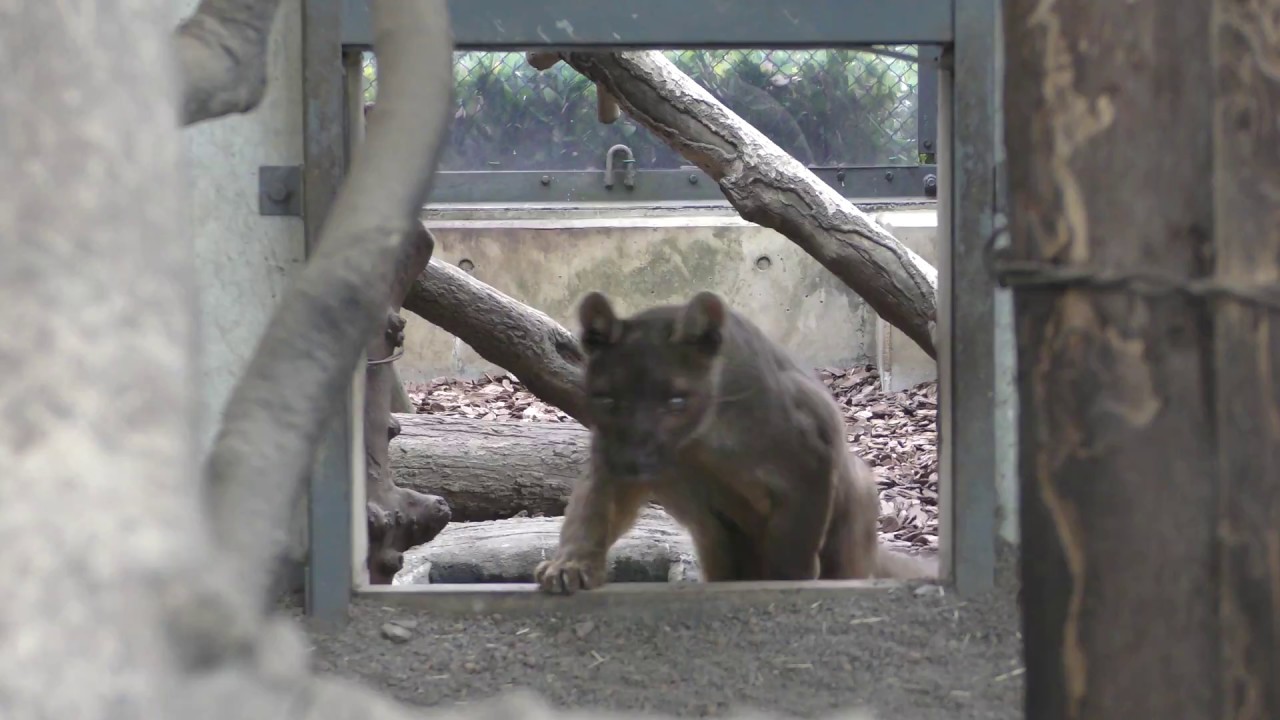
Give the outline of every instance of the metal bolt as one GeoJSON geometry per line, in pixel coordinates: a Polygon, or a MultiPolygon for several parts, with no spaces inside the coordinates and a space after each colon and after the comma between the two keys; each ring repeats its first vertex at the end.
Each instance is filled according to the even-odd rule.
{"type": "Polygon", "coordinates": [[[277,181],[271,184],[267,192],[268,199],[277,204],[282,203],[290,197],[292,193],[290,189],[282,182],[277,181]]]}
{"type": "Polygon", "coordinates": [[[926,196],[932,197],[936,196],[937,188],[937,179],[935,175],[929,174],[924,179],[924,187],[926,196]]]}
{"type": "Polygon", "coordinates": [[[932,150],[934,145],[933,141],[927,139],[923,141],[923,147],[927,150],[932,150]]]}
{"type": "Polygon", "coordinates": [[[894,173],[891,171],[887,171],[884,176],[886,181],[891,182],[894,180],[894,173]]]}
{"type": "Polygon", "coordinates": [[[691,174],[687,177],[690,184],[695,184],[695,185],[699,182],[697,174],[691,174]]]}
{"type": "Polygon", "coordinates": [[[540,179],[541,185],[545,186],[549,186],[551,183],[551,177],[548,175],[543,175],[540,179]]]}

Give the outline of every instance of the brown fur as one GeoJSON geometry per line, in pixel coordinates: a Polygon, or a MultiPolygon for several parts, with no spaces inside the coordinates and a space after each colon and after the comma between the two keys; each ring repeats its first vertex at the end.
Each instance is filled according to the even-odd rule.
{"type": "Polygon", "coordinates": [[[591,469],[570,497],[556,555],[535,568],[535,578],[545,592],[568,593],[604,584],[608,549],[629,529],[646,501],[655,500],[691,533],[705,581],[840,579],[927,576],[933,573],[915,558],[891,553],[877,542],[878,497],[873,470],[848,450],[842,416],[826,387],[746,318],[731,310],[717,294],[700,292],[684,305],[654,307],[628,318],[617,318],[604,294],[590,292],[580,304],[581,339],[588,358],[584,383],[590,397],[591,469]]]}

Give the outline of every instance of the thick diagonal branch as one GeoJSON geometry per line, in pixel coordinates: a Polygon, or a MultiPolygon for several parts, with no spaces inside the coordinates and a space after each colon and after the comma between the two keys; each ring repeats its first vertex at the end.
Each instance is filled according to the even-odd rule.
{"type": "Polygon", "coordinates": [[[174,38],[182,85],[181,122],[184,126],[235,113],[247,113],[256,108],[266,93],[268,82],[268,47],[272,26],[280,5],[280,0],[202,0],[193,15],[179,25],[174,38]]]}
{"type": "Polygon", "coordinates": [[[779,231],[842,280],[890,324],[900,329],[930,355],[935,356],[933,336],[936,319],[936,270],[750,124],[742,120],[657,51],[611,53],[575,52],[560,55],[567,63],[611,94],[628,114],[717,181],[726,198],[745,220],[779,231]]]}
{"type": "Polygon", "coordinates": [[[537,397],[559,408],[584,423],[585,397],[581,384],[583,356],[575,336],[546,314],[507,295],[449,264],[433,258],[409,290],[403,307],[465,342],[482,357],[516,375],[537,397]]]}
{"type": "Polygon", "coordinates": [[[207,469],[213,521],[218,538],[244,570],[252,593],[265,594],[269,568],[286,545],[286,522],[314,458],[323,430],[374,332],[383,332],[389,291],[406,242],[431,242],[417,216],[427,195],[447,126],[453,90],[452,43],[444,0],[383,0],[374,3],[375,43],[379,53],[381,101],[369,117],[368,132],[322,230],[317,252],[285,292],[244,375],[233,391],[207,469]]]}

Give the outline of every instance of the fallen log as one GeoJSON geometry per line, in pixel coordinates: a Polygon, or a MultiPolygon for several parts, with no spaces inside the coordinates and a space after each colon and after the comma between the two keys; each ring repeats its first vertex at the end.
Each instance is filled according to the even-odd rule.
{"type": "MultiPolygon", "coordinates": [[[[395,483],[404,488],[441,497],[447,502],[453,523],[470,523],[515,518],[521,515],[554,517],[562,515],[575,482],[586,471],[589,452],[589,432],[578,423],[503,422],[427,414],[392,414],[400,426],[400,434],[390,443],[390,465],[395,483]]],[[[894,537],[893,531],[885,531],[880,534],[880,541],[899,553],[918,554],[923,549],[894,537]]]]}
{"type": "Polygon", "coordinates": [[[525,510],[531,515],[562,515],[574,483],[585,469],[588,456],[589,432],[579,424],[551,423],[495,422],[435,415],[395,414],[401,432],[390,444],[390,463],[396,485],[445,498],[454,522],[473,522],[510,518],[525,510]]]}
{"type": "MultiPolygon", "coordinates": [[[[519,517],[488,522],[452,523],[432,541],[404,553],[404,566],[391,583],[402,585],[412,584],[532,583],[534,566],[552,554],[557,546],[562,517],[519,517]]],[[[608,582],[693,582],[699,579],[693,545],[687,532],[661,509],[652,506],[642,512],[636,524],[609,551],[608,582]]]]}

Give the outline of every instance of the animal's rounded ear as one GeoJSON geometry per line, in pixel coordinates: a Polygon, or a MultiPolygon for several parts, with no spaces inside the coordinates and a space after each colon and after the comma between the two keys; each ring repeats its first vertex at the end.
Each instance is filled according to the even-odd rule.
{"type": "Polygon", "coordinates": [[[722,330],[728,316],[728,307],[724,300],[716,293],[703,290],[694,295],[683,309],[677,321],[673,339],[679,342],[693,344],[712,355],[719,350],[722,337],[722,330]]]}
{"type": "Polygon", "coordinates": [[[606,296],[599,291],[590,291],[582,299],[579,304],[580,339],[587,353],[594,352],[616,342],[619,338],[620,323],[606,296]]]}

